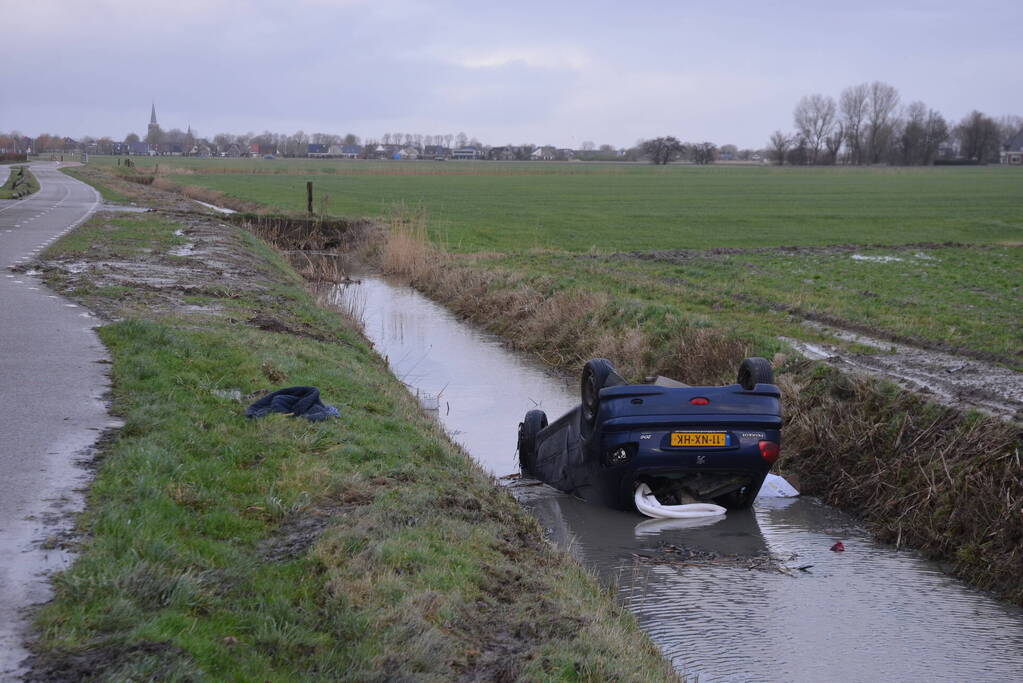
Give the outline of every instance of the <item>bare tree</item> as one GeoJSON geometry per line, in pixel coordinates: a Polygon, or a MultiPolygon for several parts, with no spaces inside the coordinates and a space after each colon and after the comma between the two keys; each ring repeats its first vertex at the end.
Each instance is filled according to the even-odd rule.
{"type": "Polygon", "coordinates": [[[580,149],[583,151],[593,151],[597,148],[593,141],[582,141],[580,149]]]}
{"type": "Polygon", "coordinates": [[[863,129],[867,114],[867,109],[869,97],[869,87],[866,83],[844,89],[840,97],[840,106],[844,131],[849,152],[849,161],[854,164],[863,164],[864,133],[863,129]]]}
{"type": "Polygon", "coordinates": [[[817,164],[821,149],[835,125],[837,109],[833,98],[819,94],[815,94],[801,98],[794,111],[794,122],[797,130],[807,142],[810,164],[817,164]]]}
{"type": "Polygon", "coordinates": [[[684,151],[684,147],[678,139],[669,135],[668,137],[660,137],[642,142],[640,148],[644,157],[648,158],[653,164],[664,165],[677,158],[684,151]]]}
{"type": "Polygon", "coordinates": [[[888,150],[894,130],[894,113],[899,103],[899,95],[897,90],[889,84],[876,81],[869,86],[869,101],[867,111],[867,141],[870,163],[879,163],[888,150]]]}
{"type": "Polygon", "coordinates": [[[692,163],[700,165],[706,165],[714,162],[717,155],[717,146],[709,142],[703,142],[701,143],[686,143],[684,147],[686,155],[692,163]]]}
{"type": "Polygon", "coordinates": [[[978,111],[974,110],[961,120],[955,131],[960,147],[960,154],[966,158],[983,163],[997,160],[1000,150],[1000,133],[997,123],[991,118],[978,111]]]}
{"type": "Polygon", "coordinates": [[[899,139],[899,154],[901,163],[907,165],[918,165],[923,163],[926,134],[927,110],[924,102],[914,101],[906,107],[903,117],[904,121],[899,139]]]}
{"type": "Polygon", "coordinates": [[[783,165],[785,161],[786,153],[792,143],[792,139],[781,131],[777,130],[770,136],[769,147],[769,152],[778,165],[783,165]]]}
{"type": "Polygon", "coordinates": [[[459,132],[455,138],[455,140],[457,147],[465,147],[468,142],[468,136],[463,132],[459,132]]]}
{"type": "Polygon", "coordinates": [[[950,132],[947,123],[940,113],[934,110],[930,110],[925,125],[925,137],[923,159],[924,164],[932,164],[937,157],[941,145],[950,139],[950,132]]]}
{"type": "Polygon", "coordinates": [[[1005,115],[997,119],[996,123],[999,129],[1000,144],[1005,144],[1018,133],[1023,131],[1023,117],[1015,115],[1005,115]]]}
{"type": "Polygon", "coordinates": [[[828,157],[827,163],[837,165],[840,151],[845,137],[844,125],[840,122],[836,122],[832,129],[831,134],[825,138],[825,145],[828,157]]]}

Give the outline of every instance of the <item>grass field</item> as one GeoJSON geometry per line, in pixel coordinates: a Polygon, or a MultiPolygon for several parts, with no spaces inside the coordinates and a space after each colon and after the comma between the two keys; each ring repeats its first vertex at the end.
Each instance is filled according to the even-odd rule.
{"type": "Polygon", "coordinates": [[[572,251],[602,251],[794,245],[900,244],[924,241],[986,243],[1023,240],[1023,171],[1000,168],[945,168],[883,169],[653,166],[645,164],[318,161],[314,160],[207,160],[164,158],[135,160],[141,171],[158,165],[176,183],[204,187],[288,213],[305,210],[305,183],[314,182],[317,211],[325,200],[327,213],[348,216],[386,216],[397,201],[425,209],[432,238],[453,251],[513,251],[539,247],[572,251]]]}
{"type": "Polygon", "coordinates": [[[434,241],[456,253],[485,253],[471,267],[542,280],[536,287],[547,292],[602,292],[613,297],[609,307],[626,324],[658,331],[667,314],[727,330],[751,340],[765,353],[776,347],[778,335],[821,341],[820,334],[801,324],[806,317],[823,317],[841,327],[865,328],[880,335],[997,355],[1013,367],[1023,367],[1023,325],[1017,311],[1023,285],[1023,173],[1010,168],[810,169],[759,167],[666,167],[630,164],[371,162],[237,159],[207,160],[165,158],[136,160],[142,172],[158,162],[176,183],[199,186],[284,211],[303,211],[305,181],[311,178],[319,193],[329,194],[329,211],[334,214],[387,216],[419,214],[434,241]],[[848,245],[888,244],[890,248],[833,248],[848,245]],[[801,250],[770,249],[781,245],[803,245],[801,250]],[[717,253],[722,248],[747,249],[741,253],[717,253]],[[684,248],[704,250],[681,254],[670,251],[684,248]]]}

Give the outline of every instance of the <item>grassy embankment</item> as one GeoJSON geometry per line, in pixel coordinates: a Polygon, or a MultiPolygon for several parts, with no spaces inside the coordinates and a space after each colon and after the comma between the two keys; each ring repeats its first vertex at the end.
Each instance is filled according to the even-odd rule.
{"type": "Polygon", "coordinates": [[[103,448],[79,528],[83,534],[78,561],[55,579],[56,598],[38,614],[37,672],[77,680],[353,680],[504,678],[582,680],[672,680],[671,671],[629,616],[572,561],[542,541],[539,527],[427,419],[350,323],[316,304],[289,266],[250,234],[203,219],[99,215],[53,245],[43,257],[49,283],[115,321],[98,329],[112,356],[113,410],[126,424],[103,448]],[[277,415],[250,422],[241,416],[254,391],[298,384],[317,385],[342,418],[319,424],[277,415]],[[192,255],[169,253],[187,241],[198,244],[192,255]],[[64,268],[71,261],[88,268],[64,268]]]}
{"type": "Polygon", "coordinates": [[[92,174],[90,174],[86,168],[73,166],[71,167],[63,167],[59,169],[63,173],[88,184],[92,185],[100,194],[104,201],[116,203],[126,203],[130,201],[126,195],[113,189],[107,184],[95,181],[92,174]]]}
{"type": "Polygon", "coordinates": [[[7,180],[0,188],[0,199],[20,199],[30,195],[39,190],[39,183],[27,166],[13,166],[10,170],[7,180]]]}
{"type": "MultiPolygon", "coordinates": [[[[849,327],[860,320],[883,336],[907,337],[999,356],[1008,364],[1019,367],[1019,319],[1012,314],[1018,298],[1022,194],[1014,192],[1020,176],[1007,169],[838,170],[666,169],[662,177],[704,185],[704,194],[686,194],[691,205],[719,206],[710,226],[691,220],[692,212],[671,208],[673,197],[651,196],[647,212],[677,210],[655,246],[661,248],[742,243],[754,245],[927,241],[936,237],[972,245],[874,249],[615,255],[606,251],[632,249],[633,225],[619,214],[605,251],[594,251],[558,217],[577,208],[571,199],[552,208],[550,232],[563,249],[529,249],[514,240],[514,216],[499,233],[504,250],[462,255],[432,245],[424,211],[397,211],[381,264],[466,317],[561,366],[577,368],[582,358],[606,355],[630,377],[661,372],[693,383],[730,381],[740,358],[753,354],[774,356],[784,349],[779,333],[812,340],[821,334],[800,324],[808,311],[821,311],[849,327]],[[783,185],[781,202],[764,196],[762,221],[774,221],[772,230],[756,231],[741,219],[757,209],[743,200],[760,182],[783,185]],[[823,183],[835,206],[821,220],[837,226],[826,232],[794,226],[795,216],[814,216],[823,183]],[[877,236],[886,200],[908,230],[877,236]],[[895,256],[903,260],[863,261],[851,259],[852,253],[895,256]],[[714,194],[707,183],[732,178],[714,194]],[[943,209],[935,214],[933,204],[940,195],[943,209]]],[[[937,406],[882,381],[846,377],[835,370],[777,355],[780,382],[786,394],[788,421],[782,467],[799,476],[803,489],[860,514],[883,539],[918,548],[949,563],[955,574],[1023,604],[1023,470],[1019,429],[997,419],[937,406]]],[[[274,200],[266,175],[192,175],[178,179],[210,186],[226,178],[235,201],[274,200]]],[[[522,193],[490,176],[500,208],[522,193]]],[[[447,192],[466,196],[466,176],[451,175],[447,192]]],[[[559,196],[564,178],[548,176],[546,193],[559,196]]],[[[490,197],[473,195],[472,205],[483,211],[490,197]]],[[[605,180],[598,177],[588,195],[593,198],[605,180]]],[[[504,213],[494,209],[488,220],[506,221],[504,213]]],[[[393,192],[392,177],[376,179],[393,192]]],[[[481,242],[469,236],[462,245],[481,242]]]]}

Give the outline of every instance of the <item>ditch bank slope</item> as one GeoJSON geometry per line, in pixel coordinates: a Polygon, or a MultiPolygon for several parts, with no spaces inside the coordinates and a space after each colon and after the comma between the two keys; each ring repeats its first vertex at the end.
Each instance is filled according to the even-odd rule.
{"type": "Polygon", "coordinates": [[[30,267],[43,270],[50,283],[98,313],[107,323],[98,330],[112,357],[113,410],[126,424],[100,454],[82,519],[79,560],[55,579],[55,599],[38,613],[34,680],[276,680],[513,679],[674,680],[674,675],[633,621],[576,563],[544,542],[536,522],[444,436],[347,321],[315,304],[300,278],[273,252],[250,234],[205,215],[101,213],[54,246],[30,267]],[[277,415],[250,422],[242,416],[246,404],[268,390],[297,384],[318,386],[342,417],[321,424],[277,415]]]}
{"type": "Polygon", "coordinates": [[[663,373],[693,384],[732,382],[740,360],[747,355],[773,355],[786,409],[785,444],[779,468],[797,481],[801,490],[859,515],[881,540],[919,549],[962,579],[1023,605],[1023,436],[1018,425],[990,415],[936,403],[880,377],[842,372],[832,366],[778,353],[778,339],[747,339],[729,331],[692,323],[683,310],[652,310],[644,301],[576,283],[569,272],[562,278],[539,277],[515,270],[487,267],[486,256],[457,258],[439,252],[425,244],[425,231],[407,223],[395,225],[380,256],[381,266],[468,319],[505,338],[516,347],[536,353],[551,364],[575,371],[589,357],[607,357],[630,379],[663,373]]]}

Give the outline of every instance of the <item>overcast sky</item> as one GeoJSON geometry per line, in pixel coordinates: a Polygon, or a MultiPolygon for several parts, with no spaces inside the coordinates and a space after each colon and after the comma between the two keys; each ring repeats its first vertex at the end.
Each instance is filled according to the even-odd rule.
{"type": "Polygon", "coordinates": [[[378,138],[385,132],[435,134],[464,132],[492,145],[528,142],[576,147],[586,140],[623,146],[657,134],[761,148],[774,129],[792,129],[792,108],[802,95],[817,92],[837,96],[845,86],[880,79],[897,87],[904,103],[920,99],[955,121],[974,108],[994,116],[1023,113],[1023,3],[1019,0],[933,2],[897,0],[817,1],[606,1],[304,0],[0,0],[5,67],[0,92],[0,130],[83,136],[145,134],[152,100],[163,129],[192,127],[205,137],[220,132],[325,132],[378,138]]]}

